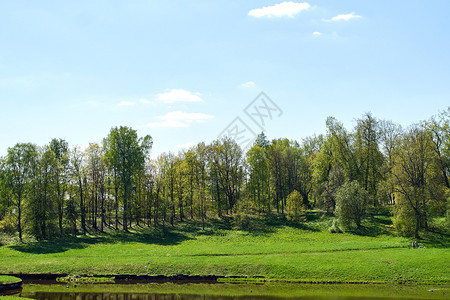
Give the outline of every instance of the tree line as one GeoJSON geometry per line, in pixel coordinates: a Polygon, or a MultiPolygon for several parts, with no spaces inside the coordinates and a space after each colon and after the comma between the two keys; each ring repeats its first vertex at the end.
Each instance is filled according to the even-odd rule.
{"type": "Polygon", "coordinates": [[[400,232],[418,237],[420,230],[429,228],[430,217],[448,215],[450,192],[449,180],[450,164],[450,108],[429,119],[405,128],[391,121],[380,120],[367,113],[357,120],[354,129],[348,130],[336,119],[330,116],[326,121],[326,134],[304,138],[301,142],[282,138],[270,140],[262,133],[258,135],[252,147],[245,152],[233,139],[226,138],[207,144],[202,142],[186,151],[176,153],[164,153],[153,159],[149,159],[153,141],[150,136],[139,137],[135,129],[127,127],[113,127],[101,144],[91,143],[83,152],[77,147],[72,147],[63,139],[53,139],[49,144],[40,147],[31,143],[20,143],[8,149],[6,157],[0,157],[0,231],[17,235],[21,241],[25,233],[39,239],[112,230],[127,230],[147,227],[164,228],[186,220],[194,220],[204,224],[210,218],[241,213],[253,215],[284,214],[292,221],[302,221],[306,209],[322,209],[328,214],[338,216],[342,227],[361,226],[367,207],[392,206],[394,225],[400,232]]]}

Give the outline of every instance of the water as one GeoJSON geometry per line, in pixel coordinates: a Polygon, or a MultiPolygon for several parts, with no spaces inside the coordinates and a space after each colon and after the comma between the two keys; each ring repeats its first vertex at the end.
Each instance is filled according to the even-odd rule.
{"type": "Polygon", "coordinates": [[[288,299],[331,299],[335,300],[352,299],[424,299],[450,299],[450,285],[410,285],[346,285],[340,284],[336,285],[316,284],[275,284],[271,283],[259,284],[208,284],[202,283],[198,284],[160,283],[136,283],[134,284],[99,284],[91,285],[85,284],[77,285],[55,284],[24,284],[23,288],[18,295],[29,298],[47,300],[102,300],[106,299],[117,300],[195,300],[199,299],[208,300],[228,300],[261,299],[265,300],[288,299]]]}

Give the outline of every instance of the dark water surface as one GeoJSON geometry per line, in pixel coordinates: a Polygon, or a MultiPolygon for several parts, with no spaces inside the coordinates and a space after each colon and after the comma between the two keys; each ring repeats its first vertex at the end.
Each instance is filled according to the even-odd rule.
{"type": "Polygon", "coordinates": [[[35,299],[58,300],[101,300],[105,299],[118,300],[193,300],[202,299],[206,300],[257,299],[269,300],[282,299],[334,299],[338,300],[347,299],[439,299],[450,299],[450,285],[413,285],[409,286],[403,285],[352,285],[340,284],[336,285],[314,284],[275,284],[271,283],[259,284],[207,284],[203,283],[197,284],[157,283],[140,283],[138,284],[99,284],[91,285],[85,284],[77,285],[55,284],[48,285],[40,284],[25,284],[20,292],[20,296],[35,299]]]}

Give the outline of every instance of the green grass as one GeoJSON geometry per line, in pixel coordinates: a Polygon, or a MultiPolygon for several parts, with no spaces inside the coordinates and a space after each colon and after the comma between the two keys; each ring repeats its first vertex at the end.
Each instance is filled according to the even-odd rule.
{"type": "Polygon", "coordinates": [[[24,244],[12,244],[0,247],[1,266],[0,273],[57,273],[106,275],[110,274],[193,275],[260,276],[274,280],[326,282],[330,281],[349,282],[410,283],[450,283],[450,256],[448,235],[430,233],[421,244],[426,246],[422,249],[409,249],[412,240],[397,236],[392,232],[390,220],[386,215],[373,213],[366,221],[363,228],[348,233],[332,234],[327,230],[333,220],[329,218],[322,218],[319,212],[310,212],[307,223],[292,224],[277,215],[261,218],[250,218],[242,225],[229,218],[210,221],[204,231],[199,224],[189,222],[178,224],[174,229],[168,228],[166,232],[152,230],[72,238],[24,244]]]}
{"type": "Polygon", "coordinates": [[[5,284],[16,283],[20,281],[20,279],[15,277],[11,276],[0,275],[0,284],[5,284]]]}
{"type": "Polygon", "coordinates": [[[16,296],[11,295],[13,296],[0,296],[0,300],[32,300],[32,298],[28,298],[16,296]]]}

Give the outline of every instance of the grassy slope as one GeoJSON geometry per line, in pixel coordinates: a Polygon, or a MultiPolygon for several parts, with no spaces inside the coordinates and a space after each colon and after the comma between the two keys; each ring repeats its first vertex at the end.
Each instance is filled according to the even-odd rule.
{"type": "Polygon", "coordinates": [[[309,217],[310,222],[294,226],[274,217],[263,219],[252,219],[249,225],[243,227],[251,230],[231,230],[230,220],[212,221],[204,232],[197,224],[185,223],[165,233],[158,231],[142,231],[137,233],[73,238],[20,245],[19,244],[0,247],[1,266],[0,273],[63,272],[74,274],[149,274],[168,275],[179,274],[264,276],[268,278],[288,280],[381,282],[450,283],[450,253],[447,240],[439,239],[439,243],[428,243],[424,249],[408,249],[409,240],[389,234],[389,218],[374,214],[368,221],[365,228],[355,233],[331,234],[326,230],[331,220],[318,218],[317,214],[311,213],[309,217]]]}

